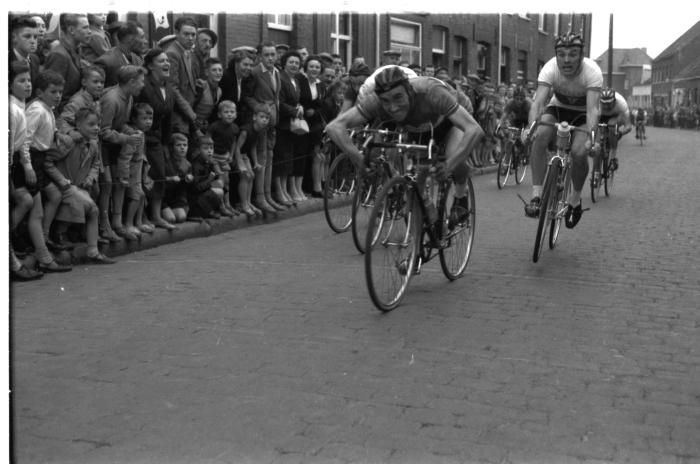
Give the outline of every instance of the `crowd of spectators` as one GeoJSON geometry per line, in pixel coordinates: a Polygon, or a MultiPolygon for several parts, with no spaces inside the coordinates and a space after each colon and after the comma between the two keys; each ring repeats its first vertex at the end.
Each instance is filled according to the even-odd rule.
{"type": "Polygon", "coordinates": [[[651,111],[647,110],[647,114],[651,116],[648,121],[657,127],[662,127],[700,130],[700,107],[697,103],[683,105],[677,104],[673,108],[666,106],[657,106],[651,111]]]}
{"type": "MultiPolygon", "coordinates": [[[[244,215],[253,217],[290,208],[313,197],[321,198],[332,149],[324,136],[325,125],[355,101],[360,86],[372,71],[361,56],[346,64],[340,55],[267,41],[234,47],[225,61],[210,56],[219,39],[213,29],[199,28],[192,17],[179,17],[174,24],[174,33],[151,45],[142,25],[132,21],[107,23],[105,14],[60,14],[58,36],[49,38],[42,15],[10,16],[9,84],[10,102],[10,277],[17,280],[39,279],[44,273],[71,271],[70,261],[57,259],[80,242],[87,243],[86,260],[99,265],[116,262],[102,252],[99,245],[125,240],[135,241],[159,228],[174,231],[181,222],[244,215]]],[[[399,51],[387,50],[382,64],[404,65],[420,75],[433,76],[451,85],[463,98],[463,104],[485,127],[497,119],[516,86],[495,86],[477,76],[450,76],[446,68],[401,63],[399,51]]],[[[473,167],[491,163],[495,143],[485,142],[469,159],[473,167]]]]}

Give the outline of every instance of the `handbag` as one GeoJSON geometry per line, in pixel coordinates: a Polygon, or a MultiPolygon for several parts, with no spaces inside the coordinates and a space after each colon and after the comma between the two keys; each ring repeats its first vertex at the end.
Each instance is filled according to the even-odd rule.
{"type": "Polygon", "coordinates": [[[309,128],[308,124],[306,120],[301,118],[293,118],[290,123],[290,131],[295,134],[300,135],[309,133],[309,128]]]}

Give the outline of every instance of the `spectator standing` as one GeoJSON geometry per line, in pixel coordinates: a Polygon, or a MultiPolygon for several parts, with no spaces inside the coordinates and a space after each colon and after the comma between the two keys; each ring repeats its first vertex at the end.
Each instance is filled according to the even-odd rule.
{"type": "Polygon", "coordinates": [[[399,65],[401,58],[401,52],[398,50],[387,50],[383,52],[383,60],[382,65],[399,65]]]}
{"type": "Polygon", "coordinates": [[[255,214],[257,210],[263,209],[268,212],[277,211],[266,202],[264,191],[264,183],[261,175],[263,166],[258,160],[258,139],[266,132],[270,117],[269,107],[264,104],[259,104],[253,109],[252,120],[241,127],[234,151],[236,170],[240,173],[238,185],[238,193],[242,211],[249,216],[255,214]],[[251,199],[254,181],[256,192],[256,206],[252,205],[251,199]]]}
{"type": "MultiPolygon", "coordinates": [[[[34,186],[36,178],[32,167],[26,131],[25,100],[31,95],[32,91],[30,68],[26,62],[17,61],[9,62],[9,102],[10,168],[10,192],[11,205],[10,224],[11,228],[10,233],[12,238],[17,227],[21,221],[32,208],[34,200],[27,187],[15,188],[14,178],[18,178],[30,188],[34,186]]],[[[29,268],[19,261],[14,251],[15,244],[11,239],[10,248],[10,280],[34,280],[42,277],[43,273],[29,268]]]]}
{"type": "Polygon", "coordinates": [[[206,62],[211,56],[211,51],[213,47],[215,47],[218,41],[218,36],[212,29],[205,28],[198,29],[192,56],[193,60],[194,73],[195,79],[205,79],[206,62]]]}
{"type": "Polygon", "coordinates": [[[75,121],[76,129],[82,136],[79,142],[70,141],[67,149],[53,150],[47,155],[45,164],[47,173],[59,187],[62,194],[60,207],[57,215],[57,219],[64,222],[84,224],[87,244],[86,257],[88,262],[92,264],[114,264],[114,260],[100,253],[98,246],[98,210],[97,206],[90,196],[89,191],[97,180],[101,162],[98,143],[99,125],[99,117],[93,109],[87,108],[81,108],[75,115],[75,121]]]}
{"type": "Polygon", "coordinates": [[[214,153],[211,158],[218,176],[218,180],[222,187],[223,191],[222,204],[220,214],[227,216],[232,216],[236,213],[230,204],[229,189],[230,174],[237,138],[239,133],[239,129],[235,122],[237,114],[236,105],[227,99],[218,104],[218,119],[209,126],[208,134],[214,142],[214,153]]]}
{"type": "Polygon", "coordinates": [[[90,36],[86,43],[81,44],[81,56],[90,63],[94,63],[96,59],[108,51],[112,46],[109,35],[104,28],[106,17],[106,13],[88,13],[87,18],[90,29],[90,36]]]}
{"type": "Polygon", "coordinates": [[[215,117],[216,112],[214,111],[221,98],[222,90],[218,87],[223,75],[223,68],[219,58],[207,58],[204,65],[204,79],[198,80],[197,93],[195,99],[193,108],[196,114],[197,120],[196,126],[202,131],[206,132],[207,126],[215,117]]]}
{"type": "Polygon", "coordinates": [[[144,52],[144,33],[137,23],[129,21],[117,29],[116,35],[118,39],[118,45],[111,48],[95,60],[95,64],[101,66],[105,71],[105,86],[109,87],[117,85],[117,72],[119,68],[125,65],[134,65],[139,66],[144,63],[140,55],[144,52]]]}
{"type": "MultiPolygon", "coordinates": [[[[13,150],[11,183],[13,187],[12,196],[15,206],[12,210],[10,226],[12,236],[17,240],[17,229],[21,220],[28,214],[27,225],[29,237],[34,247],[38,262],[39,274],[47,272],[62,272],[71,271],[71,267],[57,263],[47,247],[42,225],[43,213],[43,205],[41,199],[41,190],[47,183],[44,173],[45,152],[31,148],[31,131],[40,126],[36,122],[32,122],[26,112],[20,112],[27,98],[32,92],[29,68],[26,63],[12,62],[9,69],[10,93],[10,134],[13,150]]],[[[53,94],[55,103],[61,100],[60,87],[50,83],[51,75],[61,77],[50,71],[47,78],[43,72],[37,78],[37,84],[46,87],[36,93],[39,95],[47,94],[43,99],[48,99],[48,94],[53,94]]],[[[18,278],[37,278],[36,273],[20,272],[15,273],[18,278]]],[[[46,112],[42,112],[40,106],[44,104],[40,99],[36,114],[31,114],[32,119],[43,114],[49,116],[46,112]]],[[[53,132],[49,138],[53,142],[53,132]]]]}
{"type": "MultiPolygon", "coordinates": [[[[318,198],[323,197],[322,183],[325,178],[324,174],[327,170],[328,160],[321,150],[321,142],[324,126],[320,111],[326,92],[326,85],[319,79],[324,66],[318,56],[311,55],[304,65],[304,74],[298,72],[297,77],[300,88],[300,103],[304,109],[304,117],[309,126],[309,133],[300,137],[297,153],[297,157],[301,157],[308,165],[310,160],[312,188],[312,196],[318,198]]],[[[304,171],[296,178],[297,186],[296,190],[303,193],[302,187],[304,171]]]]}
{"type": "Polygon", "coordinates": [[[243,121],[247,120],[250,115],[250,111],[244,103],[243,93],[246,81],[251,75],[255,62],[255,49],[251,47],[241,47],[235,50],[232,57],[229,61],[227,67],[219,84],[221,91],[221,100],[229,100],[236,104],[237,108],[238,120],[243,121]]]}
{"type": "Polygon", "coordinates": [[[299,85],[295,77],[299,70],[302,57],[295,51],[289,51],[280,59],[283,70],[280,74],[281,85],[280,96],[280,117],[278,125],[278,135],[275,147],[275,154],[276,162],[274,166],[275,171],[274,175],[276,188],[280,199],[289,204],[304,201],[305,197],[297,190],[297,184],[294,173],[303,172],[299,167],[303,163],[298,161],[295,168],[294,159],[298,137],[291,130],[291,121],[296,118],[303,118],[304,113],[303,108],[299,102],[299,85]],[[287,183],[289,177],[289,190],[287,190],[287,183]]]}
{"type": "MultiPolygon", "coordinates": [[[[100,132],[102,143],[102,156],[107,159],[111,173],[112,216],[111,226],[109,219],[109,201],[102,202],[106,195],[100,197],[100,209],[101,235],[105,238],[114,240],[110,231],[121,237],[128,236],[122,220],[125,192],[129,184],[129,169],[131,158],[138,150],[144,139],[143,134],[139,133],[127,134],[126,125],[130,119],[134,97],[140,94],[145,85],[144,79],[145,71],[142,67],[127,65],[120,68],[117,72],[118,85],[108,89],[100,100],[101,112],[100,132]]],[[[110,190],[109,185],[101,186],[110,190]]]]}
{"type": "Polygon", "coordinates": [[[173,131],[190,135],[190,125],[196,121],[196,115],[192,107],[196,96],[196,79],[192,54],[197,32],[196,22],[191,17],[181,17],[176,20],[174,27],[176,32],[175,39],[166,46],[165,50],[170,62],[170,70],[169,79],[172,84],[178,104],[172,117],[173,131]]]}
{"type": "MultiPolygon", "coordinates": [[[[276,53],[275,42],[267,41],[261,43],[259,47],[260,64],[254,67],[251,72],[250,79],[246,79],[243,90],[243,100],[249,111],[261,103],[267,105],[270,112],[270,125],[264,136],[259,138],[258,157],[259,161],[263,167],[260,174],[264,173],[264,188],[266,201],[276,209],[285,209],[281,206],[291,206],[293,201],[285,194],[286,188],[279,192],[274,200],[271,193],[272,189],[273,167],[277,160],[273,163],[277,134],[275,127],[278,123],[281,82],[280,71],[275,67],[276,53]]],[[[275,180],[275,185],[278,186],[278,180],[275,180]]]]}
{"type": "Polygon", "coordinates": [[[62,76],[65,82],[61,106],[75,93],[81,88],[81,69],[84,63],[80,56],[80,44],[86,44],[89,40],[91,32],[86,15],[80,14],[65,13],[60,15],[60,27],[61,31],[59,42],[49,53],[44,64],[44,69],[55,71],[62,76]]]}
{"type": "Polygon", "coordinates": [[[36,53],[38,45],[39,30],[36,22],[28,16],[19,16],[11,19],[10,26],[11,41],[12,49],[9,56],[9,62],[17,61],[26,63],[30,70],[31,79],[35,79],[40,70],[40,58],[36,53]]]}
{"type": "Polygon", "coordinates": [[[176,227],[162,218],[161,211],[165,185],[166,167],[166,146],[170,143],[172,132],[171,118],[175,104],[176,97],[174,88],[169,79],[171,66],[167,55],[161,48],[154,48],[147,53],[144,58],[144,65],[147,71],[143,90],[135,101],[148,103],[153,109],[153,123],[150,130],[146,134],[146,156],[149,166],[149,176],[154,182],[148,199],[151,220],[155,226],[171,230],[176,227]]]}

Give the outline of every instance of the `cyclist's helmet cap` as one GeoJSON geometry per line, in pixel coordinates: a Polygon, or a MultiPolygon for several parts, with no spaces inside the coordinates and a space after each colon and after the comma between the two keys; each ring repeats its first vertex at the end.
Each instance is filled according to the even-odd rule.
{"type": "Polygon", "coordinates": [[[556,37],[555,42],[555,49],[565,47],[579,47],[583,49],[584,43],[580,35],[569,32],[567,34],[556,37]]]}
{"type": "Polygon", "coordinates": [[[383,70],[377,75],[375,77],[375,93],[379,94],[387,92],[400,85],[403,85],[408,82],[408,78],[400,66],[392,66],[383,70]]]}
{"type": "Polygon", "coordinates": [[[600,100],[602,104],[608,105],[614,103],[615,101],[615,91],[611,88],[604,88],[601,92],[600,100]]]}

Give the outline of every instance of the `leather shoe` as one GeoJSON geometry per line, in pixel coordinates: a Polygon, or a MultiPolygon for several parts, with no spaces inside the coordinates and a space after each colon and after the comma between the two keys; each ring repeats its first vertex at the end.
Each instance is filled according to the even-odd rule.
{"type": "Polygon", "coordinates": [[[86,256],[85,261],[88,264],[113,264],[117,262],[114,259],[110,258],[103,254],[98,252],[98,254],[94,256],[86,256]]]}
{"type": "Polygon", "coordinates": [[[276,210],[281,211],[283,211],[287,209],[286,207],[280,204],[275,201],[270,197],[266,197],[266,202],[276,210]]]}
{"type": "Polygon", "coordinates": [[[106,239],[110,242],[117,242],[121,241],[121,238],[110,228],[112,227],[104,227],[99,229],[99,236],[106,239]]]}
{"type": "Polygon", "coordinates": [[[252,205],[258,209],[269,213],[276,213],[274,212],[278,211],[265,201],[254,201],[253,200],[252,205]]]}
{"type": "Polygon", "coordinates": [[[113,231],[119,236],[127,240],[128,241],[138,241],[139,237],[133,232],[124,227],[120,228],[117,228],[113,231]]]}
{"type": "Polygon", "coordinates": [[[161,220],[153,222],[154,226],[158,228],[162,228],[167,230],[170,231],[175,230],[178,228],[177,227],[170,223],[162,219],[161,220]]]}
{"type": "Polygon", "coordinates": [[[43,263],[39,262],[37,266],[39,271],[46,273],[56,273],[67,272],[72,271],[72,266],[68,265],[64,265],[60,264],[54,260],[50,261],[52,262],[47,263],[43,263]]]}
{"type": "Polygon", "coordinates": [[[21,265],[19,269],[15,270],[10,269],[10,281],[28,281],[35,280],[39,279],[43,277],[43,273],[38,271],[33,270],[28,268],[24,265],[21,265]]]}
{"type": "Polygon", "coordinates": [[[45,243],[48,249],[51,251],[55,252],[67,250],[67,247],[64,245],[55,241],[50,238],[45,238],[45,243]]]}

